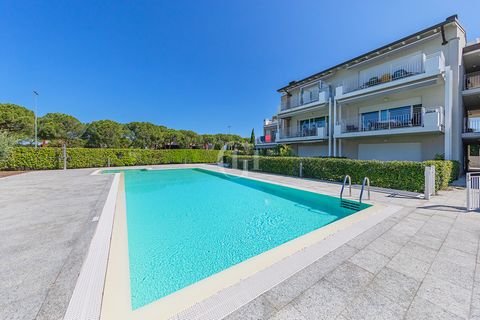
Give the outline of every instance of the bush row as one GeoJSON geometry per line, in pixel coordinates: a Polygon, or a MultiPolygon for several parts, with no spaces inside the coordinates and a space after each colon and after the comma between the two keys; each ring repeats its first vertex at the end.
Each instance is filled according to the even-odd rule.
{"type": "MultiPolygon", "coordinates": [[[[134,149],[110,149],[88,148],[67,148],[67,168],[75,168],[106,167],[110,162],[110,166],[124,166],[165,164],[184,163],[214,163],[218,161],[219,150],[187,149],[168,149],[156,150],[134,149]]],[[[37,148],[17,147],[12,150],[6,159],[0,162],[0,168],[10,170],[34,170],[57,169],[63,168],[63,150],[60,148],[37,148]]]]}
{"type": "Polygon", "coordinates": [[[364,177],[369,177],[372,186],[417,192],[423,192],[424,188],[424,167],[434,165],[436,170],[436,189],[441,190],[447,188],[449,183],[458,178],[460,166],[458,162],[452,161],[435,160],[422,162],[396,161],[354,160],[350,159],[330,158],[273,157],[257,157],[258,161],[254,161],[254,157],[250,156],[238,156],[236,159],[231,156],[224,156],[224,162],[232,166],[243,169],[244,160],[248,160],[248,169],[256,171],[295,176],[299,176],[300,163],[302,163],[303,169],[303,177],[332,181],[341,182],[346,174],[351,176],[353,184],[361,184],[364,177]]]}

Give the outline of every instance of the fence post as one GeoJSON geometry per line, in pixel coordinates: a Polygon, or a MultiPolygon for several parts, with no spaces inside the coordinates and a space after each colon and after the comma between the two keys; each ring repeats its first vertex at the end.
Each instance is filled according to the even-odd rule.
{"type": "Polygon", "coordinates": [[[303,176],[303,163],[301,160],[299,167],[299,177],[302,178],[303,176]]]}
{"type": "Polygon", "coordinates": [[[468,211],[472,210],[471,197],[471,173],[467,173],[466,175],[466,179],[467,195],[467,211],[468,211]]]}
{"type": "Polygon", "coordinates": [[[243,161],[243,171],[248,171],[248,161],[249,160],[245,159],[243,161]]]}
{"type": "Polygon", "coordinates": [[[67,155],[66,144],[63,144],[63,170],[67,170],[67,155]]]}
{"type": "Polygon", "coordinates": [[[431,167],[426,166],[424,170],[424,196],[425,200],[429,200],[430,199],[431,191],[431,167]]]}
{"type": "Polygon", "coordinates": [[[427,200],[429,200],[431,196],[436,194],[436,187],[435,170],[435,166],[426,166],[424,170],[424,198],[427,200]]]}

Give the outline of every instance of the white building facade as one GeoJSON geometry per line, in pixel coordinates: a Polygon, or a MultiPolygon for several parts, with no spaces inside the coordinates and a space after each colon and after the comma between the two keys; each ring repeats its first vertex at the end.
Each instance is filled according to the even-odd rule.
{"type": "MultiPolygon", "coordinates": [[[[468,168],[470,153],[480,155],[480,148],[469,148],[469,143],[478,142],[477,129],[480,134],[480,90],[480,68],[480,43],[467,44],[465,31],[454,15],[442,22],[399,40],[301,80],[291,82],[277,91],[282,94],[278,113],[275,117],[274,143],[289,144],[298,156],[338,156],[356,159],[399,160],[423,161],[442,157],[463,162],[468,168]]],[[[269,147],[259,141],[258,147],[269,147]]]]}

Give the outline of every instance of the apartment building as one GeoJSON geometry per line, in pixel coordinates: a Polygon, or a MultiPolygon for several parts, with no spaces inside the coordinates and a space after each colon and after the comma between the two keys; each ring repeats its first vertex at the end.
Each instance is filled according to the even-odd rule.
{"type": "Polygon", "coordinates": [[[440,157],[461,161],[471,168],[474,162],[480,168],[480,150],[477,146],[480,136],[480,43],[467,44],[466,33],[454,15],[442,22],[379,48],[300,80],[293,81],[278,90],[281,95],[279,111],[271,121],[264,121],[264,137],[259,138],[257,148],[268,147],[279,143],[290,145],[298,156],[342,156],[355,159],[401,160],[423,161],[440,157]]]}

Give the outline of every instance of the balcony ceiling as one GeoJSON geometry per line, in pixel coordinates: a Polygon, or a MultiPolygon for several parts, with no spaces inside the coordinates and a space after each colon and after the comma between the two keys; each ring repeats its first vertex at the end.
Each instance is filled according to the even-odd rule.
{"type": "Polygon", "coordinates": [[[480,88],[477,88],[473,89],[467,90],[463,92],[463,97],[464,105],[466,109],[479,109],[480,107],[480,88]]]}
{"type": "Polygon", "coordinates": [[[466,73],[470,73],[480,71],[480,48],[478,49],[464,54],[463,58],[465,70],[466,73]]]}

